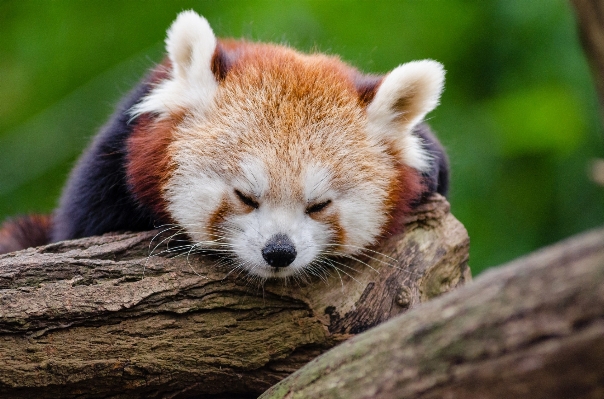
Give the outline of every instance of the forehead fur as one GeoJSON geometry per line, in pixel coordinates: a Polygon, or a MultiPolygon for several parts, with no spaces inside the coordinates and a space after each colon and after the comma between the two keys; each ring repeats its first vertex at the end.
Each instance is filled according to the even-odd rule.
{"type": "MultiPolygon", "coordinates": [[[[241,165],[250,159],[257,159],[268,174],[268,188],[276,201],[281,201],[283,195],[303,200],[305,195],[303,184],[309,165],[320,165],[330,171],[331,183],[341,190],[354,189],[370,181],[374,189],[385,190],[392,177],[392,166],[395,161],[379,143],[366,134],[367,118],[353,80],[357,72],[336,58],[319,54],[305,55],[284,47],[272,45],[243,43],[238,45],[237,58],[219,85],[212,108],[203,115],[188,114],[176,135],[173,150],[180,155],[187,151],[193,162],[214,161],[205,167],[218,168],[221,174],[235,176],[241,172],[241,165]],[[285,192],[283,186],[292,188],[285,192]]],[[[231,50],[238,44],[228,43],[231,50]]]]}

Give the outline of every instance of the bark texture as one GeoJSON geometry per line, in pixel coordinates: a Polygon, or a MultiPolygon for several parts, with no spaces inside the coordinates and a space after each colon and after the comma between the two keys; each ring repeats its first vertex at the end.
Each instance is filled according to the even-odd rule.
{"type": "Polygon", "coordinates": [[[325,398],[529,398],[604,398],[604,228],[581,235],[481,275],[471,284],[420,306],[346,342],[313,361],[262,395],[262,399],[325,398]]]}
{"type": "Polygon", "coordinates": [[[163,240],[152,232],[136,234],[109,235],[59,243],[0,256],[0,397],[24,398],[91,397],[148,398],[155,397],[240,398],[255,397],[315,357],[354,334],[363,331],[465,282],[471,277],[467,264],[469,240],[465,229],[449,212],[449,206],[444,198],[436,195],[407,220],[406,233],[391,237],[360,260],[336,260],[328,274],[303,281],[270,281],[262,286],[219,264],[209,256],[195,255],[175,257],[155,245],[163,240]],[[149,247],[158,256],[149,256],[149,247]]]}

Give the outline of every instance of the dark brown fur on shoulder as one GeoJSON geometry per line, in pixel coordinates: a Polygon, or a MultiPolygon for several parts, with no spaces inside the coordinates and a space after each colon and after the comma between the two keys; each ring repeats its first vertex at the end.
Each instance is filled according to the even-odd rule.
{"type": "Polygon", "coordinates": [[[0,229],[0,254],[16,251],[30,247],[40,246],[46,244],[50,241],[51,216],[47,215],[38,215],[34,214],[10,219],[4,222],[0,229]]]}

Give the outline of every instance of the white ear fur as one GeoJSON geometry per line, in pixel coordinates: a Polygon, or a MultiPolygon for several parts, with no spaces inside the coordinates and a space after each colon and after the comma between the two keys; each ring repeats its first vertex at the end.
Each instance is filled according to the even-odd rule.
{"type": "Polygon", "coordinates": [[[166,49],[172,65],[172,78],[163,81],[151,90],[149,94],[131,109],[130,114],[135,117],[144,113],[154,113],[164,117],[170,113],[182,109],[193,108],[201,112],[209,106],[217,87],[217,82],[211,69],[212,58],[216,48],[217,40],[207,20],[193,11],[182,11],[167,32],[166,49]]]}
{"type": "Polygon", "coordinates": [[[185,11],[180,13],[167,32],[166,49],[173,66],[176,77],[181,79],[208,78],[209,71],[209,77],[213,77],[210,68],[210,63],[216,47],[216,39],[212,30],[207,20],[203,18],[193,11],[185,11]]]}
{"type": "Polygon", "coordinates": [[[394,69],[382,82],[373,100],[367,108],[368,124],[368,130],[371,135],[380,141],[392,144],[399,150],[403,163],[421,171],[426,171],[430,166],[430,155],[423,150],[419,138],[411,134],[412,129],[423,120],[426,114],[433,110],[438,104],[444,83],[444,76],[445,72],[442,64],[431,60],[423,60],[406,63],[394,69]]]}

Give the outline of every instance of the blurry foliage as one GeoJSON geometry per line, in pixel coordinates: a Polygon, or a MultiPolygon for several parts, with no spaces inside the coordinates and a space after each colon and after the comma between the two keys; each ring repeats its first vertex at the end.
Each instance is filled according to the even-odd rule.
{"type": "Polygon", "coordinates": [[[314,1],[290,2],[266,1],[105,1],[101,2],[0,0],[0,218],[19,213],[51,211],[55,207],[63,182],[82,149],[111,112],[114,105],[152,65],[162,58],[164,32],[179,11],[192,8],[208,18],[217,35],[286,43],[305,51],[318,50],[338,55],[367,72],[386,72],[401,63],[427,57],[441,61],[447,69],[447,83],[441,106],[428,117],[447,148],[451,159],[453,180],[450,196],[453,213],[467,226],[471,239],[471,265],[475,273],[575,233],[601,224],[604,219],[604,191],[590,182],[585,171],[592,157],[603,157],[604,149],[596,99],[586,64],[576,36],[573,15],[565,0],[471,2],[462,0],[359,1],[314,1]]]}

